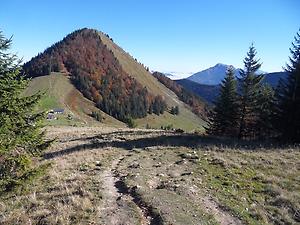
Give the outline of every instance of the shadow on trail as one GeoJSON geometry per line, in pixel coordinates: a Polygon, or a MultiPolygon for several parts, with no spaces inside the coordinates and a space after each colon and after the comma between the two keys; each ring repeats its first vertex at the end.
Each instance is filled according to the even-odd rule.
{"type": "Polygon", "coordinates": [[[171,134],[149,137],[139,138],[131,140],[102,140],[100,135],[92,137],[86,137],[85,140],[90,142],[79,145],[54,152],[44,153],[44,159],[50,159],[69,154],[80,151],[86,151],[101,148],[112,147],[117,148],[121,148],[127,150],[131,150],[135,148],[139,148],[144,149],[148,147],[160,146],[179,147],[201,148],[208,149],[210,148],[220,150],[228,148],[235,149],[245,149],[251,150],[258,149],[262,150],[275,149],[281,147],[277,144],[271,143],[267,143],[244,141],[239,141],[231,139],[220,139],[212,137],[196,135],[197,134],[178,134],[175,133],[171,134]]]}
{"type": "Polygon", "coordinates": [[[64,143],[74,141],[84,141],[96,139],[106,139],[113,136],[116,136],[120,138],[120,137],[134,135],[141,135],[156,134],[160,134],[158,133],[165,134],[171,134],[175,132],[170,131],[152,130],[147,131],[143,130],[124,130],[122,131],[117,131],[105,133],[103,133],[93,136],[86,137],[82,137],[65,140],[59,141],[62,143],[64,143]]]}
{"type": "Polygon", "coordinates": [[[148,137],[131,140],[123,140],[101,141],[98,135],[93,138],[89,137],[86,138],[87,142],[89,139],[91,142],[64,149],[59,151],[47,153],[43,154],[45,159],[49,159],[68,154],[84,150],[91,150],[99,148],[113,147],[118,148],[122,148],[126,150],[131,150],[134,148],[143,148],[157,146],[186,146],[190,147],[197,142],[198,142],[199,136],[192,136],[164,135],[152,137],[148,137]]]}

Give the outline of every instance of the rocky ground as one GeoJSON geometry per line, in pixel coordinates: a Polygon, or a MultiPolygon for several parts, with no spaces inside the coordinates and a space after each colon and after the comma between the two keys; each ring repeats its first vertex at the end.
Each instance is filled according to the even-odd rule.
{"type": "Polygon", "coordinates": [[[62,127],[46,129],[48,138],[56,138],[55,142],[38,163],[50,165],[44,175],[20,193],[10,193],[0,198],[0,224],[140,224],[286,224],[296,224],[300,222],[300,152],[298,147],[280,148],[255,146],[248,143],[233,143],[226,141],[218,141],[196,135],[153,130],[136,130],[109,128],[84,128],[62,127]]]}

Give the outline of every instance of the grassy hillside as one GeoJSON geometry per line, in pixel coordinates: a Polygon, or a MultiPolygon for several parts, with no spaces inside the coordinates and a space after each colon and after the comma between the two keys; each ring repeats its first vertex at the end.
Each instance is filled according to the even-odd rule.
{"type": "Polygon", "coordinates": [[[150,126],[155,128],[172,124],[174,128],[181,128],[187,130],[203,130],[203,126],[206,125],[204,121],[193,113],[191,111],[188,106],[179,100],[175,93],[167,88],[162,84],[145,69],[143,65],[139,64],[136,60],[121,48],[113,42],[103,33],[99,32],[100,37],[103,42],[113,53],[120,63],[122,67],[128,74],[134,78],[141,84],[146,87],[151,93],[156,94],[162,95],[165,99],[169,107],[174,106],[179,106],[180,113],[176,116],[166,113],[160,116],[153,115],[149,115],[145,118],[139,119],[137,121],[139,127],[144,127],[148,123],[150,126]]]}
{"type": "Polygon", "coordinates": [[[49,111],[49,110],[57,108],[62,108],[66,111],[63,115],[59,115],[57,120],[47,121],[47,124],[52,125],[102,125],[89,115],[94,111],[100,112],[104,118],[103,123],[109,125],[121,127],[125,127],[124,123],[123,123],[106,114],[94,106],[94,103],[85,98],[72,84],[67,76],[63,74],[59,73],[53,73],[50,75],[35,78],[31,80],[29,86],[25,92],[25,95],[30,95],[35,93],[39,91],[45,92],[45,94],[38,105],[37,110],[49,111]],[[68,115],[72,118],[73,119],[68,119],[68,115]]]}

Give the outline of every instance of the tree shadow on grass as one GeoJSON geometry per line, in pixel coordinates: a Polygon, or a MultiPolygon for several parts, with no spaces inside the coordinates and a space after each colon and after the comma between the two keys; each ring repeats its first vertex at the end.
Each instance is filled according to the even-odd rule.
{"type": "Polygon", "coordinates": [[[91,137],[86,137],[85,140],[90,142],[72,147],[67,148],[59,151],[46,153],[43,155],[45,159],[50,159],[69,154],[80,151],[86,151],[95,149],[99,149],[109,147],[120,148],[126,150],[131,150],[135,148],[145,149],[149,147],[160,146],[197,148],[222,150],[227,149],[238,149],[253,150],[257,149],[260,150],[277,149],[282,147],[275,143],[267,142],[240,141],[232,139],[222,139],[213,137],[196,135],[197,134],[181,134],[175,133],[171,134],[170,133],[157,136],[138,138],[131,140],[122,139],[120,140],[112,140],[102,139],[103,135],[98,135],[91,137]]]}

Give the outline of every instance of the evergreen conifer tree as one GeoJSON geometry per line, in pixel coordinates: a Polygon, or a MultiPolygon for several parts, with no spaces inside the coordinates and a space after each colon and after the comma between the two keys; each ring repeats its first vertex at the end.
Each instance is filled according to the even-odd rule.
{"type": "Polygon", "coordinates": [[[269,85],[268,84],[264,84],[261,88],[260,90],[258,102],[258,118],[256,132],[256,136],[260,139],[265,139],[270,137],[273,136],[274,130],[272,123],[272,117],[274,109],[274,92],[273,88],[269,85]]]}
{"type": "Polygon", "coordinates": [[[40,131],[41,126],[40,122],[44,115],[43,113],[33,113],[33,109],[40,98],[42,94],[36,94],[32,96],[24,96],[23,93],[28,84],[28,80],[24,79],[20,72],[20,61],[17,60],[16,56],[6,52],[9,50],[12,40],[4,37],[0,31],[0,126],[0,191],[10,189],[33,177],[38,172],[37,168],[34,168],[31,162],[32,157],[37,155],[47,147],[47,143],[43,140],[44,133],[40,131]]]}
{"type": "Polygon", "coordinates": [[[281,80],[279,86],[276,91],[276,104],[277,102],[275,113],[274,125],[282,138],[286,141],[293,141],[300,142],[300,34],[300,30],[296,34],[294,43],[292,43],[292,48],[290,48],[291,56],[289,59],[291,64],[287,64],[285,69],[288,74],[287,80],[281,80]]]}
{"type": "Polygon", "coordinates": [[[239,139],[244,138],[251,138],[251,139],[255,138],[256,130],[259,114],[259,103],[258,99],[260,94],[261,82],[263,78],[263,75],[256,74],[261,66],[261,63],[255,58],[257,53],[252,43],[250,47],[244,60],[244,69],[240,71],[240,79],[239,77],[240,85],[240,107],[239,105],[240,111],[240,122],[238,136],[239,139]]]}
{"type": "Polygon", "coordinates": [[[236,137],[237,133],[238,123],[238,108],[237,81],[234,74],[234,67],[229,67],[226,73],[226,76],[222,82],[221,87],[220,94],[215,103],[215,107],[212,113],[210,120],[210,124],[208,129],[208,133],[214,135],[221,136],[236,137]]]}

